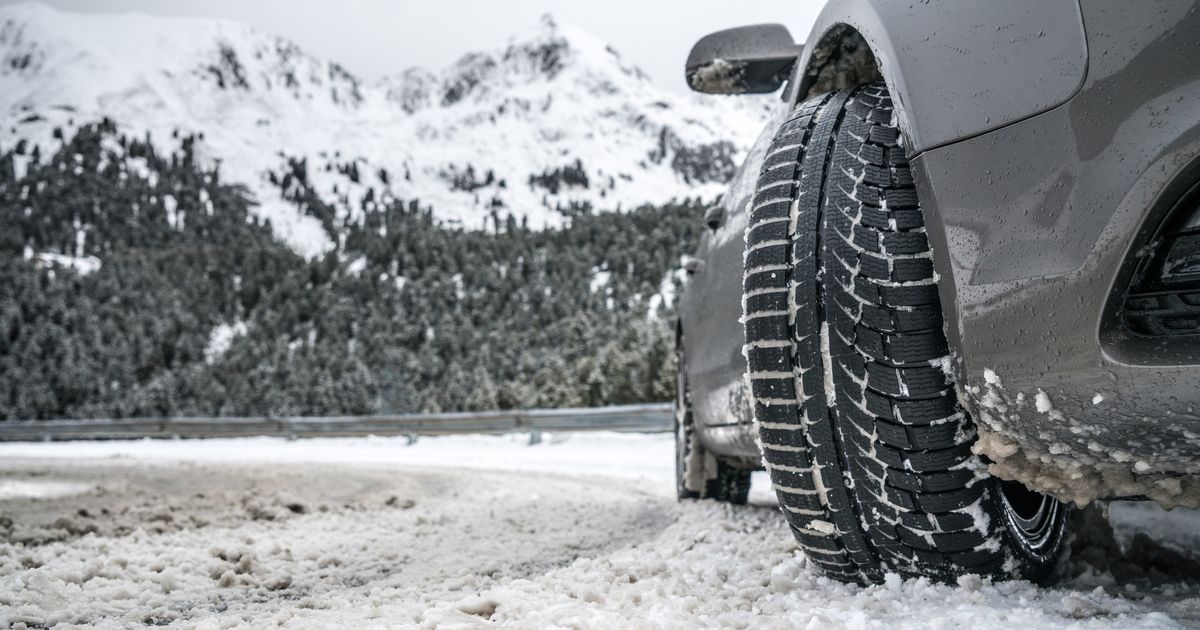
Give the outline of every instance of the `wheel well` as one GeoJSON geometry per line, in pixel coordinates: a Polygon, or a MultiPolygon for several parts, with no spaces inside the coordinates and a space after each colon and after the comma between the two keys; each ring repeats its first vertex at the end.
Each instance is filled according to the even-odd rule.
{"type": "Polygon", "coordinates": [[[808,63],[801,78],[797,102],[802,102],[813,95],[855,86],[882,79],[879,64],[872,50],[858,30],[847,24],[837,24],[826,31],[812,48],[808,63]]]}

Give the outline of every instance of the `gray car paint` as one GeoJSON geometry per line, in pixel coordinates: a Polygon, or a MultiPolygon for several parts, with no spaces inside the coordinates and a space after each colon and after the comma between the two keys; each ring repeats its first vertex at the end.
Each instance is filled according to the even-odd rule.
{"type": "MultiPolygon", "coordinates": [[[[790,105],[803,99],[818,77],[811,57],[843,23],[856,28],[874,52],[889,88],[905,107],[900,119],[925,208],[951,344],[958,356],[954,369],[965,404],[1004,440],[989,442],[1002,472],[1041,489],[1083,500],[1106,494],[1148,494],[1168,504],[1173,500],[1150,486],[1171,478],[1187,486],[1200,471],[1200,354],[1193,339],[1163,351],[1115,334],[1100,340],[1110,293],[1121,290],[1122,263],[1155,208],[1164,205],[1200,152],[1200,22],[1194,2],[1130,3],[1111,1],[955,4],[848,0],[827,5],[813,30],[787,94],[790,105]],[[1041,391],[1053,409],[1039,413],[1035,402],[1041,391]],[[1065,488],[1062,475],[1081,477],[1087,482],[1065,488]],[[1020,446],[1017,456],[1007,455],[1012,442],[1020,446]]],[[[746,368],[740,354],[740,271],[746,182],[758,173],[762,152],[752,153],[726,199],[725,225],[703,242],[697,255],[707,262],[685,292],[680,311],[698,421],[721,430],[704,431],[709,448],[721,454],[756,457],[745,404],[737,395],[746,368]]]]}
{"type": "MultiPolygon", "coordinates": [[[[1154,10],[1132,10],[1128,3],[1088,0],[1082,4],[1091,50],[1088,78],[1080,93],[1063,106],[981,137],[923,153],[913,161],[939,272],[947,281],[939,283],[952,343],[962,360],[954,367],[976,417],[1020,447],[1021,455],[1045,477],[1044,487],[1080,499],[1094,498],[1102,490],[1055,488],[1054,472],[1058,469],[1102,481],[1120,494],[1139,492],[1171,504],[1171,493],[1144,487],[1171,479],[1174,473],[1200,474],[1200,338],[1173,338],[1167,348],[1119,334],[1101,337],[1101,330],[1114,324],[1110,293],[1118,303],[1126,285],[1118,281],[1123,263],[1155,208],[1172,203],[1178,185],[1197,181],[1185,174],[1200,156],[1200,19],[1194,2],[1159,3],[1154,10]],[[989,406],[985,368],[1001,380],[1003,412],[989,406]],[[1039,412],[1031,400],[1043,391],[1057,413],[1039,412]],[[1029,404],[1015,404],[1016,391],[1024,392],[1029,404]]],[[[1195,480],[1175,479],[1196,492],[1195,480]]],[[[1011,476],[1029,474],[1016,467],[1011,476]]]]}

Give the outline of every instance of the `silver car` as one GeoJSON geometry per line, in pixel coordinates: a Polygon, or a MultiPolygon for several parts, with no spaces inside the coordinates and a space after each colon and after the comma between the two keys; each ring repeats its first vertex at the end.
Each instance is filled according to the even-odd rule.
{"type": "Polygon", "coordinates": [[[699,41],[688,59],[687,76],[694,90],[729,94],[781,92],[785,105],[758,141],[721,203],[705,213],[708,231],[691,261],[678,326],[677,464],[679,497],[745,501],[751,470],[765,466],[795,536],[811,560],[832,577],[862,583],[880,582],[887,572],[949,580],[966,573],[1037,579],[1051,571],[1063,546],[1069,506],[1118,498],[1154,500],[1165,506],[1200,506],[1200,12],[1193,1],[1023,0],[954,4],[884,0],[829,2],[802,47],[778,24],[718,32],[699,41]]]}

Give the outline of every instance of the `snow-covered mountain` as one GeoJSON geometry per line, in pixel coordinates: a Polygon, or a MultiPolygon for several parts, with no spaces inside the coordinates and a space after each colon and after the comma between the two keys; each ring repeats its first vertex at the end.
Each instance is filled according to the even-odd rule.
{"type": "Polygon", "coordinates": [[[150,135],[167,149],[174,133],[202,133],[204,155],[220,163],[223,179],[245,183],[258,200],[257,215],[270,219],[277,235],[300,253],[312,256],[332,248],[338,239],[288,201],[280,175],[304,165],[308,181],[345,218],[354,221],[381,199],[417,199],[443,219],[472,227],[484,225],[493,211],[527,217],[531,225],[554,225],[564,217],[555,208],[586,202],[599,209],[615,209],[679,198],[717,195],[778,99],[682,96],[658,88],[637,68],[601,40],[547,16],[530,31],[512,38],[502,50],[470,53],[444,70],[409,69],[370,85],[335,63],[315,58],[288,41],[240,24],[216,20],[66,13],[33,2],[0,8],[0,146],[24,139],[52,147],[54,131],[109,117],[129,134],[150,135]]]}

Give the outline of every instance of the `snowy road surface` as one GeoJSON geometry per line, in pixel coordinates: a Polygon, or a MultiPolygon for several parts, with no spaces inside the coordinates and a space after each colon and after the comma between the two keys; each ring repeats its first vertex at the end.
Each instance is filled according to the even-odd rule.
{"type": "Polygon", "coordinates": [[[138,626],[148,624],[182,627],[546,627],[619,628],[659,627],[804,628],[1200,628],[1200,513],[1179,510],[1170,513],[1142,504],[1120,504],[1111,510],[1115,537],[1094,526],[1053,587],[963,579],[955,587],[892,579],[880,587],[860,588],[824,580],[801,557],[762,479],[756,479],[751,506],[737,508],[701,503],[679,505],[672,499],[670,435],[577,434],[553,436],[531,447],[526,436],[425,438],[409,447],[402,438],[323,439],[289,442],[273,439],[0,445],[0,627],[138,626]]]}

